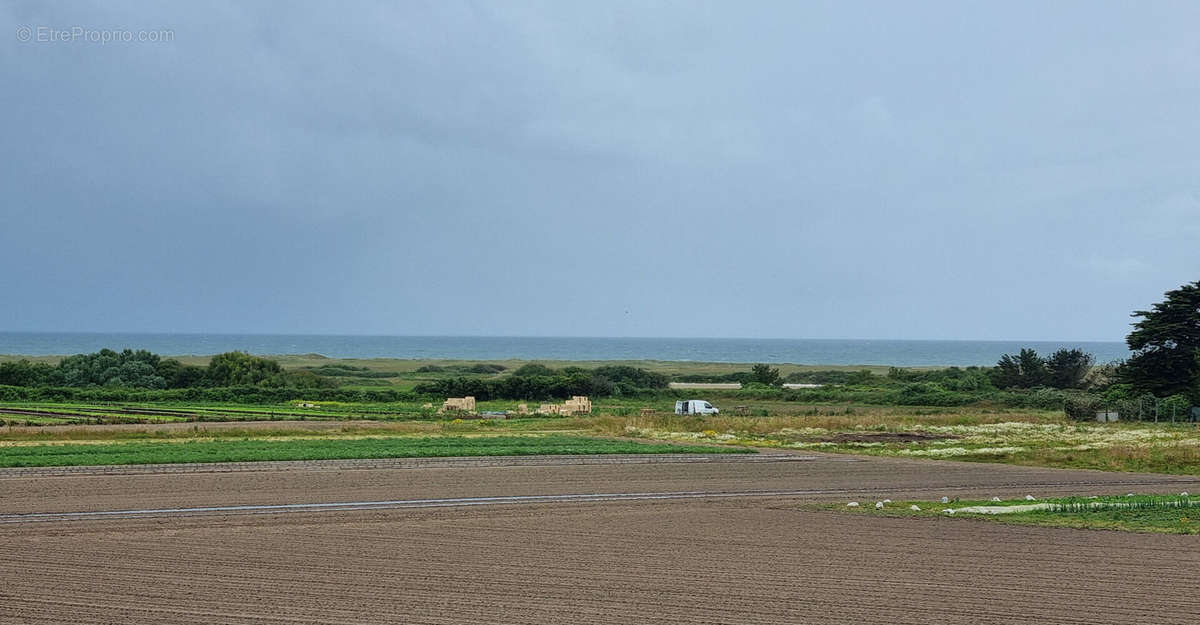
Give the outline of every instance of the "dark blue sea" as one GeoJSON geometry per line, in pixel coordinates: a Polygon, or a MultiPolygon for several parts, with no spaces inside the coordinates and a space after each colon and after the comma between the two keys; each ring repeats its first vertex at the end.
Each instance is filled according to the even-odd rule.
{"type": "Polygon", "coordinates": [[[883,365],[906,366],[939,365],[992,365],[1005,353],[1014,353],[1028,346],[1045,355],[1061,347],[1078,348],[1093,353],[1100,364],[1129,356],[1125,344],[1120,342],[783,339],[684,338],[480,337],[313,335],[154,334],[66,333],[0,333],[0,354],[59,355],[93,352],[102,348],[123,349],[145,349],[164,355],[209,355],[237,349],[260,355],[315,354],[338,358],[452,359],[471,360],[650,360],[752,363],[757,362],[832,365],[883,365]]]}

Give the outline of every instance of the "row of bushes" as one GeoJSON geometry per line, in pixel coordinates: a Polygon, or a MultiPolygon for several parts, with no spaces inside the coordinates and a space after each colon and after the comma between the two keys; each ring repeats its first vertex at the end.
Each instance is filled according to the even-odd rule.
{"type": "MultiPolygon", "coordinates": [[[[884,387],[854,387],[832,386],[810,389],[782,389],[774,387],[756,386],[740,390],[719,392],[720,396],[753,400],[767,400],[820,403],[853,403],[875,405],[921,406],[936,406],[947,407],[977,404],[990,404],[1004,407],[1046,409],[1061,409],[1066,398],[1075,393],[1056,389],[1040,389],[1029,391],[964,391],[950,390],[933,383],[910,383],[884,387]]],[[[684,394],[693,395],[694,391],[675,391],[674,395],[684,399],[684,394]]]]}
{"type": "Polygon", "coordinates": [[[561,399],[576,395],[586,395],[596,397],[614,395],[614,389],[612,383],[584,374],[523,377],[508,376],[500,378],[459,377],[420,384],[413,389],[417,393],[442,397],[453,397],[472,396],[481,401],[500,399],[528,399],[532,400],[561,399]]]}
{"type": "Polygon", "coordinates": [[[448,365],[424,365],[415,370],[418,373],[448,373],[471,374],[498,374],[508,369],[504,365],[482,363],[474,364],[448,365]]]}
{"type": "Polygon", "coordinates": [[[686,375],[676,378],[681,382],[763,383],[770,385],[786,383],[809,383],[883,388],[915,383],[935,383],[948,390],[963,391],[989,391],[1017,388],[1047,387],[1065,389],[1080,388],[1092,362],[1091,356],[1078,350],[1061,350],[1046,360],[1032,350],[1023,350],[1018,357],[1004,356],[996,367],[951,367],[936,369],[912,369],[891,367],[886,375],[878,375],[869,370],[850,371],[844,370],[808,370],[793,372],[781,377],[777,370],[764,365],[757,365],[750,371],[713,375],[686,375]]]}
{"type": "MultiPolygon", "coordinates": [[[[181,389],[138,389],[103,387],[26,387],[0,386],[0,401],[147,402],[213,402],[272,404],[298,400],[386,403],[471,395],[482,401],[503,399],[514,400],[562,399],[575,395],[689,399],[695,395],[695,391],[632,388],[589,376],[567,375],[546,377],[482,379],[478,378],[456,378],[423,384],[410,391],[387,389],[324,389],[272,388],[253,386],[225,387],[200,387],[181,389]]],[[[1023,392],[995,391],[984,393],[951,391],[934,384],[918,383],[885,389],[830,387],[814,389],[783,389],[756,385],[743,390],[709,392],[715,396],[731,399],[762,400],[815,403],[856,403],[876,405],[931,406],[960,406],[978,403],[991,403],[999,406],[1048,409],[1062,408],[1069,394],[1052,389],[1023,392]]]]}
{"type": "Polygon", "coordinates": [[[877,375],[869,370],[852,371],[836,370],[817,370],[793,372],[782,379],[786,383],[811,383],[874,387],[884,387],[918,383],[935,383],[947,390],[960,391],[991,391],[1000,389],[993,383],[992,368],[988,367],[971,366],[963,368],[953,366],[940,369],[914,369],[891,367],[886,375],[877,375]]]}
{"type": "Polygon", "coordinates": [[[74,355],[64,358],[56,365],[32,362],[28,360],[0,363],[0,385],[35,387],[44,386],[49,387],[163,389],[239,386],[285,387],[311,389],[335,387],[335,382],[310,370],[284,371],[276,361],[235,351],[213,356],[207,367],[193,366],[143,350],[124,349],[121,353],[106,348],[94,353],[74,355]]]}
{"type": "Polygon", "coordinates": [[[604,366],[593,369],[572,367],[556,370],[542,365],[532,364],[521,367],[508,376],[497,378],[458,377],[424,383],[416,386],[413,391],[421,394],[449,397],[473,396],[482,401],[495,399],[528,400],[560,399],[578,395],[597,397],[620,396],[635,396],[661,391],[668,387],[669,378],[664,375],[629,366],[604,366]]]}
{"type": "MultiPolygon", "coordinates": [[[[321,389],[269,388],[257,386],[203,387],[180,389],[152,389],[0,386],[0,401],[143,402],[194,402],[274,404],[298,400],[383,403],[420,401],[443,397],[472,395],[481,401],[502,399],[517,400],[561,399],[575,395],[689,399],[696,391],[634,388],[579,372],[552,376],[485,378],[456,378],[423,384],[412,391],[388,389],[321,389]]],[[[1048,389],[1020,392],[1005,391],[973,392],[952,391],[931,383],[914,383],[887,388],[829,387],[810,389],[787,389],[757,385],[742,390],[710,392],[713,396],[734,400],[767,400],[808,403],[852,403],[876,405],[930,406],[960,406],[979,403],[1018,408],[1061,409],[1070,401],[1090,397],[1083,393],[1048,389]]]]}

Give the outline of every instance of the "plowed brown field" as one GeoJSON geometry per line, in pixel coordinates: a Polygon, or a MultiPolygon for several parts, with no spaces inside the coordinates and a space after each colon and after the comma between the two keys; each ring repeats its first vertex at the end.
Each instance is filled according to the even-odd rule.
{"type": "Polygon", "coordinates": [[[443,460],[399,468],[363,468],[315,463],[272,470],[113,475],[25,475],[0,472],[0,513],[11,516],[0,528],[0,623],[863,623],[1193,623],[1200,615],[1200,598],[1191,579],[1200,567],[1200,544],[1195,537],[1021,527],[960,519],[898,519],[802,510],[807,501],[952,496],[1200,491],[1198,478],[1040,469],[1007,466],[813,455],[809,460],[647,463],[626,462],[537,465],[535,459],[476,459],[451,467],[443,460]],[[450,507],[278,513],[167,514],[94,520],[12,520],[21,513],[591,493],[754,492],[771,490],[804,491],[804,495],[450,507]]]}

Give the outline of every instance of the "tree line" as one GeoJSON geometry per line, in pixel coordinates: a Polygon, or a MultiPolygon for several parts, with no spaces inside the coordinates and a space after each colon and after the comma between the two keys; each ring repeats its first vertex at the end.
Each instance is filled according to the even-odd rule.
{"type": "MultiPolygon", "coordinates": [[[[885,376],[868,371],[799,371],[783,376],[777,367],[759,363],[746,371],[720,375],[679,376],[680,381],[741,382],[747,392],[778,393],[784,382],[806,382],[841,386],[848,390],[838,395],[828,388],[789,396],[812,401],[848,401],[850,389],[879,388],[879,400],[907,404],[954,405],[1004,396],[1040,389],[1063,390],[1059,397],[1085,390],[1091,399],[1106,404],[1167,397],[1175,404],[1200,405],[1200,284],[1199,280],[1166,293],[1163,301],[1131,315],[1137,320],[1126,340],[1132,354],[1126,361],[1097,366],[1093,356],[1079,349],[1061,349],[1045,357],[1030,349],[1002,356],[994,367],[951,367],[933,370],[891,368],[885,376]]],[[[193,366],[143,350],[102,350],[97,353],[68,356],[55,365],[24,360],[0,363],[0,386],[77,389],[137,389],[148,390],[237,388],[279,389],[330,389],[338,384],[332,377],[383,377],[364,369],[335,364],[308,370],[284,370],[276,361],[236,351],[214,356],[207,366],[193,366]]],[[[632,366],[572,367],[557,369],[533,362],[502,377],[478,377],[503,371],[501,365],[430,366],[427,371],[465,374],[458,377],[420,384],[414,391],[427,396],[475,396],[480,399],[547,399],[581,395],[601,396],[646,394],[667,389],[670,377],[632,366]]]]}
{"type": "Polygon", "coordinates": [[[69,356],[53,365],[22,360],[0,363],[0,385],[29,387],[170,389],[253,386],[268,388],[329,388],[337,384],[311,371],[285,371],[276,361],[236,351],[215,355],[205,367],[184,364],[175,359],[162,357],[149,351],[127,349],[118,352],[108,348],[94,353],[69,356]]]}
{"type": "Polygon", "coordinates": [[[522,366],[507,376],[496,378],[486,378],[462,376],[419,384],[412,390],[419,394],[447,397],[473,396],[482,401],[497,399],[560,399],[578,395],[599,397],[635,395],[668,388],[669,379],[666,375],[630,366],[604,366],[591,369],[572,367],[556,369],[537,363],[531,363],[522,366]]]}
{"type": "Polygon", "coordinates": [[[932,383],[954,391],[975,391],[1044,388],[1064,389],[1082,389],[1090,383],[1088,377],[1095,363],[1094,356],[1078,349],[1060,349],[1045,359],[1032,349],[1022,349],[1018,355],[1003,355],[995,367],[950,367],[934,369],[915,369],[891,367],[886,375],[878,375],[869,370],[850,371],[844,370],[809,370],[794,372],[784,376],[778,368],[762,363],[754,365],[747,371],[715,375],[694,375],[680,376],[679,382],[737,382],[747,388],[781,386],[786,383],[809,383],[831,385],[882,387],[895,384],[932,383]]]}

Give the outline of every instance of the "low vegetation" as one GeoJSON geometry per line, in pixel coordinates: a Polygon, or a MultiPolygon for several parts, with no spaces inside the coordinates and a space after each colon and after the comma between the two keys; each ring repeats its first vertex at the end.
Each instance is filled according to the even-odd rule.
{"type": "Polygon", "coordinates": [[[667,376],[631,366],[602,366],[589,369],[574,366],[556,370],[536,362],[521,367],[508,376],[496,378],[458,377],[420,384],[413,389],[416,393],[440,397],[475,396],[478,400],[507,399],[521,399],[540,400],[566,398],[577,395],[600,397],[631,395],[644,395],[666,389],[670,380],[667,376]]]}
{"type": "MultiPolygon", "coordinates": [[[[1200,441],[1195,424],[1200,396],[1200,286],[1198,282],[1167,293],[1165,301],[1143,312],[1128,340],[1134,354],[1128,362],[1097,365],[1089,353],[1067,348],[1044,357],[1029,348],[1001,358],[995,367],[862,368],[646,362],[567,363],[359,360],[334,360],[315,354],[268,358],[233,351],[206,359],[162,357],[143,350],[109,350],[60,358],[0,359],[0,423],[22,425],[142,423],[238,420],[440,420],[436,407],[447,397],[475,396],[479,411],[516,413],[518,404],[586,395],[594,399],[594,417],[557,419],[549,430],[569,425],[578,431],[640,438],[926,458],[1131,471],[1200,474],[1200,441]],[[699,391],[668,388],[671,381],[739,382],[741,389],[704,390],[702,395],[723,410],[720,416],[678,417],[672,414],[675,400],[695,398],[699,391]],[[1118,411],[1122,423],[1095,423],[1100,411],[1118,411]],[[817,387],[786,388],[789,381],[817,387]]],[[[537,430],[547,421],[523,420],[498,427],[537,430]]]]}
{"type": "Polygon", "coordinates": [[[128,464],[238,462],[253,461],[429,457],[543,455],[610,454],[735,453],[749,453],[746,449],[693,445],[653,444],[588,437],[557,435],[470,436],[379,436],[299,438],[255,438],[206,440],[105,442],[46,444],[18,444],[0,445],[0,467],[25,467],[128,464]]]}
{"type": "Polygon", "coordinates": [[[445,373],[468,374],[497,374],[505,371],[507,367],[502,365],[486,363],[471,364],[425,365],[421,366],[416,369],[416,373],[445,373]]]}
{"type": "Polygon", "coordinates": [[[842,414],[767,418],[727,416],[684,417],[665,415],[599,418],[595,425],[607,433],[637,438],[725,444],[857,454],[1073,468],[1200,475],[1200,430],[1191,424],[1111,423],[1073,423],[1057,412],[973,411],[914,412],[868,411],[862,409],[842,414]]]}
{"type": "Polygon", "coordinates": [[[213,356],[205,367],[184,364],[176,359],[163,357],[145,350],[126,349],[118,352],[108,348],[95,353],[65,357],[55,365],[25,359],[0,363],[0,386],[125,389],[173,389],[252,386],[268,388],[320,388],[337,385],[310,370],[285,371],[276,361],[235,351],[213,356]]]}
{"type": "Polygon", "coordinates": [[[952,516],[957,519],[972,519],[1014,524],[1085,529],[1117,530],[1152,533],[1200,534],[1200,498],[1187,495],[1136,495],[1130,496],[1080,497],[1053,498],[1042,501],[1016,500],[994,501],[954,501],[947,503],[931,501],[888,502],[881,508],[877,508],[875,502],[863,502],[859,507],[847,507],[843,504],[823,506],[830,509],[846,510],[851,513],[895,517],[943,517],[952,516]],[[964,512],[962,508],[977,507],[1005,507],[1028,506],[1032,504],[1045,504],[1044,508],[1033,510],[995,514],[964,512]]]}
{"type": "Polygon", "coordinates": [[[311,366],[301,367],[300,370],[305,371],[309,371],[316,375],[333,378],[349,378],[382,379],[393,377],[394,374],[384,371],[374,371],[368,367],[351,365],[338,363],[339,364],[329,364],[318,366],[311,366]]]}

